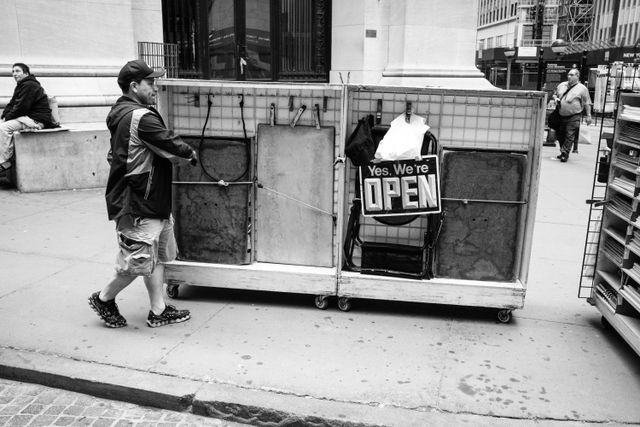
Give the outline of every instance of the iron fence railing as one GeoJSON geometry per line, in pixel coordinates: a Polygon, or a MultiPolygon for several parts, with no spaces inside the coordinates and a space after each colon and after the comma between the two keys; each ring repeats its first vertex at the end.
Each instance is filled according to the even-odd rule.
{"type": "Polygon", "coordinates": [[[171,43],[145,42],[138,42],[138,57],[146,62],[151,67],[155,69],[165,69],[167,78],[175,78],[179,77],[178,68],[178,45],[171,43]]]}

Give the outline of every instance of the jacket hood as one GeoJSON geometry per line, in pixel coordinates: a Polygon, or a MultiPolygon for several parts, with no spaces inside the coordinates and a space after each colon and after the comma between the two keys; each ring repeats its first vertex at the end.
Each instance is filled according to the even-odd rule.
{"type": "Polygon", "coordinates": [[[121,96],[116,102],[116,104],[112,108],[107,116],[106,123],[110,131],[114,133],[119,123],[126,115],[134,110],[147,107],[126,96],[121,96]]]}
{"type": "Polygon", "coordinates": [[[35,76],[30,74],[17,83],[17,85],[21,85],[26,83],[29,82],[33,82],[39,85],[40,85],[39,81],[37,80],[35,76]]]}

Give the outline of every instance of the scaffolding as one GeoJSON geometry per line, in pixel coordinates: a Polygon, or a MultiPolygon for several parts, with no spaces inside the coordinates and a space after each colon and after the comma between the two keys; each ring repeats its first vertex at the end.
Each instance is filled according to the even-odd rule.
{"type": "Polygon", "coordinates": [[[559,36],[568,42],[569,45],[589,41],[592,33],[594,12],[593,0],[564,0],[560,2],[558,21],[559,36]]]}

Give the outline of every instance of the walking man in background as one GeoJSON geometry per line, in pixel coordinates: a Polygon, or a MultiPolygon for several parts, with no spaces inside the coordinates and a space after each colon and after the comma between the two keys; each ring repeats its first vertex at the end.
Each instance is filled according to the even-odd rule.
{"type": "Polygon", "coordinates": [[[118,82],[123,94],[112,108],[107,118],[107,124],[111,134],[111,148],[108,156],[110,170],[106,191],[106,200],[109,220],[115,220],[119,250],[116,260],[115,275],[102,291],[93,293],[89,298],[89,304],[108,327],[117,328],[126,326],[127,322],[120,313],[115,301],[116,296],[138,276],[143,276],[150,302],[150,309],[147,320],[148,326],[155,327],[190,320],[190,311],[178,309],[165,303],[163,294],[164,274],[164,263],[174,260],[177,254],[171,211],[172,162],[179,159],[190,160],[193,166],[198,162],[196,152],[178,136],[167,129],[159,113],[151,105],[155,105],[158,89],[154,79],[163,75],[164,71],[155,71],[140,59],[126,63],[119,73],[118,82]]]}
{"type": "Polygon", "coordinates": [[[556,157],[563,162],[567,162],[572,148],[574,153],[578,153],[577,146],[581,120],[583,111],[585,113],[587,126],[591,124],[591,106],[592,104],[588,90],[584,85],[579,82],[580,76],[580,72],[576,69],[571,69],[568,73],[568,77],[567,82],[559,83],[553,96],[555,101],[560,103],[559,111],[561,118],[561,122],[559,127],[556,131],[558,140],[560,147],[560,155],[556,157]]]}

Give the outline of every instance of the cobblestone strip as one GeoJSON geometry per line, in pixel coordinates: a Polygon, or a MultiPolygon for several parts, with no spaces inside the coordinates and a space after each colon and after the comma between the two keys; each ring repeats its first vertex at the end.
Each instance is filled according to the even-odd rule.
{"type": "Polygon", "coordinates": [[[126,426],[163,427],[210,426],[239,427],[243,425],[191,414],[138,406],[133,404],[97,398],[81,394],[43,386],[0,379],[0,426],[79,426],[122,427],[126,426]]]}

